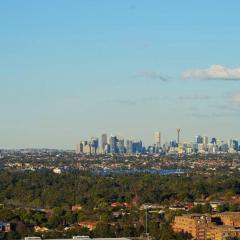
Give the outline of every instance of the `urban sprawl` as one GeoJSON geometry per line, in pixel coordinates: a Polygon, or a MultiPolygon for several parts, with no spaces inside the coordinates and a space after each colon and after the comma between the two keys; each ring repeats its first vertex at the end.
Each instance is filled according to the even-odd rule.
{"type": "Polygon", "coordinates": [[[74,239],[89,240],[87,239],[110,240],[187,240],[191,239],[200,240],[240,240],[240,154],[238,140],[232,139],[226,142],[204,136],[196,136],[194,143],[185,143],[180,140],[180,129],[177,129],[177,139],[163,144],[160,131],[154,134],[154,145],[147,147],[140,141],[126,140],[116,136],[101,135],[101,140],[93,138],[89,141],[81,141],[74,150],[38,149],[1,149],[0,154],[0,177],[2,181],[0,188],[0,239],[74,239]]]}

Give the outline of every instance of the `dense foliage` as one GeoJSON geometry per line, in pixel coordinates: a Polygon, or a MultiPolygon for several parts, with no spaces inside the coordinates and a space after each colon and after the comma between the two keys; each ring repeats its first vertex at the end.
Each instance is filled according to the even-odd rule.
{"type": "Polygon", "coordinates": [[[236,194],[240,193],[240,181],[239,174],[224,177],[212,176],[207,178],[202,176],[170,176],[148,175],[136,175],[111,177],[89,176],[82,176],[76,173],[63,174],[59,175],[48,172],[17,172],[13,173],[7,172],[1,172],[0,175],[1,182],[0,187],[0,202],[7,204],[11,204],[18,206],[40,207],[51,208],[58,206],[72,205],[76,203],[80,203],[87,208],[92,208],[97,206],[100,200],[107,202],[131,202],[136,196],[141,202],[162,203],[174,200],[191,201],[195,199],[212,196],[232,194],[236,194]]]}
{"type": "MultiPolygon", "coordinates": [[[[10,221],[16,225],[15,230],[9,234],[1,233],[0,238],[7,239],[13,239],[29,235],[37,235],[33,231],[33,226],[47,227],[52,230],[44,235],[47,237],[67,237],[76,234],[100,237],[105,237],[138,236],[144,233],[145,229],[145,212],[138,209],[140,203],[156,203],[164,205],[168,205],[178,202],[192,202],[197,199],[209,198],[216,199],[220,197],[227,198],[235,194],[240,194],[240,180],[238,172],[226,177],[215,175],[206,177],[193,175],[169,176],[150,175],[110,176],[106,177],[98,176],[82,175],[78,173],[56,174],[47,171],[41,172],[12,172],[2,171],[0,175],[1,182],[0,187],[0,203],[3,203],[5,207],[0,210],[0,221],[10,221]],[[98,221],[95,231],[90,231],[86,228],[77,229],[64,229],[85,220],[98,221]],[[123,211],[120,209],[111,207],[112,202],[125,202],[131,204],[131,208],[123,210],[124,214],[120,218],[116,219],[112,216],[112,211],[123,211]],[[76,212],[72,212],[69,207],[75,204],[81,204],[82,210],[76,212]],[[48,214],[35,210],[41,208],[50,209],[51,213],[48,214]]],[[[155,239],[186,239],[190,237],[182,234],[174,234],[171,229],[170,224],[174,216],[177,212],[166,211],[165,214],[153,213],[149,214],[149,221],[148,230],[155,239]]],[[[211,207],[208,205],[204,206],[196,206],[190,211],[203,213],[211,211],[211,207]]],[[[236,210],[235,206],[228,206],[224,205],[219,207],[219,211],[223,211],[227,209],[236,210]]]]}

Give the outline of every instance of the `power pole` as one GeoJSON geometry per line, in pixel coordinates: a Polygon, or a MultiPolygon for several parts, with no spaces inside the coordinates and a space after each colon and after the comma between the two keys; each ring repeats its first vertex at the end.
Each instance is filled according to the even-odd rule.
{"type": "Polygon", "coordinates": [[[145,227],[145,232],[147,236],[148,233],[148,211],[147,213],[148,209],[146,208],[145,216],[146,220],[145,222],[146,226],[145,227]]]}
{"type": "Polygon", "coordinates": [[[145,218],[146,218],[145,223],[146,224],[145,227],[145,231],[146,239],[149,240],[148,226],[148,207],[146,207],[145,218]]]}

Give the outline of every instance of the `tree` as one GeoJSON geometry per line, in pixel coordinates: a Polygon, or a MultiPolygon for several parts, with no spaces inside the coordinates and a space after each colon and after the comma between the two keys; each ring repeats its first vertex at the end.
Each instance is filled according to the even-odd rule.
{"type": "Polygon", "coordinates": [[[114,237],[115,235],[113,231],[112,233],[112,230],[109,224],[103,223],[98,223],[96,226],[95,230],[94,228],[94,236],[97,237],[114,237]]]}

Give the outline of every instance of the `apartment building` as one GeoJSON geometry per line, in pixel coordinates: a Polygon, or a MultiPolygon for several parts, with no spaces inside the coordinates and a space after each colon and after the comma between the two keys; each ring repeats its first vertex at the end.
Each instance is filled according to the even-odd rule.
{"type": "Polygon", "coordinates": [[[206,238],[206,229],[208,225],[211,221],[211,217],[210,215],[194,214],[185,214],[187,215],[177,216],[176,216],[172,225],[172,227],[175,232],[183,232],[188,233],[192,235],[193,239],[200,240],[205,240],[206,238]]]}
{"type": "Polygon", "coordinates": [[[194,240],[225,240],[231,237],[240,237],[240,212],[225,212],[221,213],[212,215],[206,214],[207,215],[201,214],[187,214],[180,216],[176,216],[172,225],[173,230],[176,232],[183,232],[191,234],[194,240]]]}
{"type": "Polygon", "coordinates": [[[236,228],[240,228],[240,212],[224,212],[222,213],[221,213],[213,215],[213,217],[215,217],[221,219],[221,222],[225,225],[227,225],[232,226],[236,228]]]}
{"type": "Polygon", "coordinates": [[[235,227],[227,225],[216,225],[212,224],[211,226],[208,226],[207,231],[207,240],[225,240],[227,239],[236,237],[236,238],[240,237],[240,229],[236,229],[235,227]]]}

